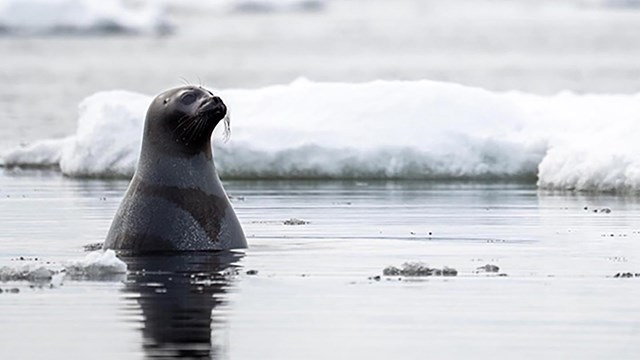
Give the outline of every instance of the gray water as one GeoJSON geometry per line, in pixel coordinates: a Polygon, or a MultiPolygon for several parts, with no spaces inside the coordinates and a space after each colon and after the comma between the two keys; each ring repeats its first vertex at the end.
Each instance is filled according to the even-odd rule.
{"type": "MultiPolygon", "coordinates": [[[[64,279],[60,284],[0,283],[1,352],[15,358],[39,358],[44,354],[52,358],[131,358],[185,355],[226,359],[339,358],[417,358],[428,354],[433,358],[526,358],[635,359],[640,351],[637,340],[640,333],[639,278],[615,278],[616,273],[640,270],[640,198],[609,195],[594,196],[538,192],[534,186],[523,184],[450,184],[407,182],[233,182],[224,183],[251,244],[244,256],[179,260],[152,259],[149,263],[129,263],[129,274],[102,281],[64,279]],[[388,265],[399,266],[406,261],[420,261],[434,267],[450,266],[458,271],[457,277],[404,278],[379,276],[388,265]],[[499,265],[500,273],[485,273],[476,269],[487,264],[499,265]],[[290,217],[305,220],[307,225],[283,225],[290,217]],[[235,267],[237,275],[223,277],[211,275],[235,267]],[[607,207],[611,213],[592,212],[607,207]],[[257,275],[247,275],[247,270],[258,270],[257,275]],[[5,290],[18,287],[17,295],[5,290]],[[188,278],[195,272],[201,279],[188,278]]],[[[102,240],[126,186],[126,181],[74,180],[52,172],[6,171],[0,176],[1,265],[12,265],[18,256],[56,262],[83,256],[83,245],[102,240]]]]}
{"type": "MultiPolygon", "coordinates": [[[[251,247],[243,254],[126,260],[130,271],[125,275],[96,280],[71,278],[41,283],[18,281],[0,283],[0,358],[131,358],[185,356],[227,359],[423,358],[636,359],[640,353],[640,277],[620,278],[615,274],[640,272],[640,197],[632,194],[588,194],[539,191],[532,183],[357,182],[349,181],[224,181],[251,247]],[[386,266],[418,261],[433,267],[449,266],[459,271],[456,277],[397,278],[380,276],[386,266]],[[484,273],[477,268],[489,264],[499,266],[499,273],[484,273]],[[291,217],[308,221],[306,225],[284,225],[291,217]]],[[[498,91],[627,93],[640,91],[640,11],[596,7],[585,1],[375,1],[334,0],[324,12],[301,13],[235,14],[187,10],[173,11],[179,31],[167,37],[104,36],[0,38],[0,149],[41,138],[64,136],[74,131],[77,104],[86,96],[100,90],[127,89],[152,94],[181,83],[180,76],[216,88],[247,88],[289,82],[302,75],[313,80],[350,82],[380,79],[427,79],[457,82],[498,91]]],[[[18,266],[21,257],[56,263],[85,256],[83,245],[102,241],[128,182],[66,178],[54,170],[1,170],[0,175],[0,266],[18,266]]]]}

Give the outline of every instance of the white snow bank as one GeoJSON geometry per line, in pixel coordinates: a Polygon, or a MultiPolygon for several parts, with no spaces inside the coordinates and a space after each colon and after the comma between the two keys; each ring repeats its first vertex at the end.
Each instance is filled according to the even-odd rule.
{"type": "Polygon", "coordinates": [[[131,175],[138,157],[144,116],[151,99],[147,96],[125,91],[109,91],[95,94],[83,100],[79,106],[79,117],[76,134],[63,139],[44,140],[33,144],[8,150],[3,156],[4,165],[21,165],[43,167],[58,165],[65,175],[83,177],[119,177],[131,175]]]}
{"type": "Polygon", "coordinates": [[[0,161],[3,166],[6,160],[9,164],[18,164],[39,167],[46,167],[59,166],[63,148],[70,142],[75,140],[75,137],[71,136],[63,139],[54,139],[44,140],[28,145],[8,150],[3,154],[3,158],[0,161]]]}
{"type": "MultiPolygon", "coordinates": [[[[224,90],[218,92],[231,110],[232,135],[230,143],[215,146],[217,167],[223,177],[268,178],[487,179],[537,179],[540,187],[588,190],[640,190],[640,149],[634,138],[640,135],[640,95],[579,95],[564,93],[549,97],[517,93],[498,93],[452,84],[427,81],[406,82],[380,81],[360,84],[318,83],[300,80],[291,84],[252,90],[224,90]]],[[[81,103],[77,135],[47,146],[37,143],[28,148],[13,150],[3,155],[6,165],[28,165],[60,155],[59,164],[65,174],[76,176],[132,176],[139,150],[144,114],[151,97],[118,91],[95,94],[81,103]]]]}
{"type": "Polygon", "coordinates": [[[61,144],[62,148],[60,162],[60,167],[64,174],[74,176],[100,176],[104,177],[128,175],[132,174],[139,152],[141,141],[143,121],[151,99],[144,95],[123,91],[111,91],[98,93],[85,99],[79,106],[80,116],[75,136],[61,144]]]}
{"type": "Polygon", "coordinates": [[[82,33],[144,33],[163,34],[171,31],[172,27],[163,7],[153,2],[145,2],[136,7],[128,6],[125,0],[0,0],[0,30],[11,33],[20,34],[82,33]]]}

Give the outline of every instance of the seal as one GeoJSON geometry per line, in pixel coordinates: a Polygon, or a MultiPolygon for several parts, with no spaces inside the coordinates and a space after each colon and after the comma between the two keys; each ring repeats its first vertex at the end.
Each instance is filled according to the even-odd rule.
{"type": "Polygon", "coordinates": [[[136,170],[109,230],[103,248],[116,250],[120,253],[135,254],[187,251],[210,251],[247,248],[247,243],[243,231],[216,172],[211,145],[211,136],[215,127],[222,121],[225,125],[225,135],[229,130],[227,108],[221,99],[205,88],[193,86],[184,86],[163,92],[153,100],[146,114],[141,151],[136,170]]]}

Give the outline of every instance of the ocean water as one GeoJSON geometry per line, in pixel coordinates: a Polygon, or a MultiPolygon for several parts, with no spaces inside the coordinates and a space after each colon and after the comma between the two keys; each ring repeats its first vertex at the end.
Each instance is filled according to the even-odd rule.
{"type": "Polygon", "coordinates": [[[634,300],[640,291],[640,203],[635,142],[640,65],[640,11],[606,1],[382,1],[334,0],[317,10],[283,9],[246,13],[213,3],[168,1],[173,34],[128,33],[44,34],[0,35],[0,155],[21,165],[50,164],[51,168],[0,167],[0,276],[28,264],[58,271],[69,261],[86,258],[85,245],[102,242],[135,165],[136,132],[148,97],[185,80],[220,90],[232,108],[232,141],[216,144],[216,156],[224,182],[251,246],[246,252],[143,259],[122,258],[129,271],[96,276],[56,273],[52,280],[0,280],[0,358],[156,358],[187,357],[225,359],[342,358],[525,358],[636,359],[640,353],[640,308],[634,300]],[[457,269],[457,276],[404,277],[383,275],[383,269],[408,262],[457,269]],[[97,173],[64,171],[68,168],[96,166],[97,173]],[[264,110],[270,122],[260,125],[260,113],[270,104],[278,105],[264,110]],[[424,176],[432,164],[443,176],[424,176]],[[409,149],[388,149],[389,143],[412,145],[409,149]],[[344,148],[363,129],[355,147],[344,148]],[[497,273],[482,270],[487,264],[499,267],[497,273]],[[340,160],[343,167],[330,168],[331,159],[340,160]],[[129,90],[133,93],[105,94],[108,90],[129,90]],[[293,218],[304,221],[299,225],[284,224],[293,218]],[[358,158],[339,158],[352,151],[358,158]]]}
{"type": "MultiPolygon", "coordinates": [[[[632,299],[639,295],[638,278],[616,278],[615,274],[633,271],[640,266],[640,198],[539,192],[533,185],[405,182],[276,182],[234,181],[224,183],[251,244],[245,255],[220,255],[205,259],[128,261],[129,273],[99,280],[68,278],[55,282],[1,282],[2,352],[18,358],[85,356],[100,358],[131,358],[187,355],[226,359],[248,358],[386,358],[399,354],[411,358],[427,353],[436,358],[565,358],[599,359],[613,354],[620,359],[634,359],[638,353],[639,307],[632,299]],[[401,278],[393,276],[376,279],[388,265],[400,266],[405,262],[422,262],[433,267],[449,266],[459,271],[456,277],[401,278]],[[291,217],[309,222],[303,225],[283,225],[291,217]],[[500,267],[496,274],[477,269],[489,264],[500,267]],[[236,274],[221,277],[222,270],[236,274]],[[15,287],[20,293],[7,293],[15,287]]],[[[82,246],[102,239],[126,186],[126,181],[77,180],[46,172],[3,172],[2,177],[2,265],[15,266],[20,256],[54,262],[84,256],[82,246]]]]}

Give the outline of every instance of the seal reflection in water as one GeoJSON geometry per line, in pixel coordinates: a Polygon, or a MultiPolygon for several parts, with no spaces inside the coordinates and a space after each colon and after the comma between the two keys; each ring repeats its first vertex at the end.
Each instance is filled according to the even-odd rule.
{"type": "Polygon", "coordinates": [[[147,358],[200,358],[213,359],[223,357],[225,352],[224,339],[216,339],[216,325],[219,329],[225,321],[220,312],[213,311],[217,307],[224,305],[227,292],[231,286],[236,270],[236,263],[243,255],[229,251],[219,252],[194,252],[168,255],[120,256],[126,262],[129,269],[124,291],[131,296],[124,296],[126,311],[132,309],[130,304],[133,300],[139,305],[143,316],[142,324],[143,350],[147,358]]]}
{"type": "Polygon", "coordinates": [[[127,254],[139,254],[182,251],[205,251],[246,248],[247,244],[243,231],[219,179],[214,165],[211,144],[211,135],[217,124],[223,121],[228,132],[227,108],[220,98],[202,87],[186,86],[165,91],[153,100],[146,115],[141,152],[136,171],[111,225],[104,245],[104,249],[114,249],[127,254]]]}

